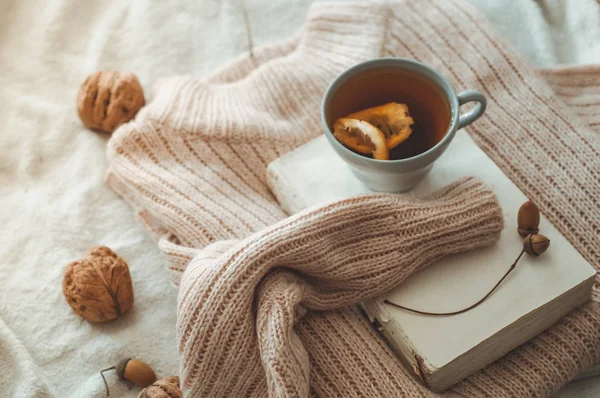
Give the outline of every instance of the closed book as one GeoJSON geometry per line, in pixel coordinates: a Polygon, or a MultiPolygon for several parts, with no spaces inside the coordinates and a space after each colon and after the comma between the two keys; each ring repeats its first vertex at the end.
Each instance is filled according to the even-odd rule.
{"type": "MultiPolygon", "coordinates": [[[[572,310],[589,300],[596,271],[542,214],[539,230],[551,240],[551,247],[540,257],[523,256],[515,269],[490,297],[472,310],[454,316],[432,316],[417,314],[390,306],[385,300],[423,311],[436,312],[449,312],[465,308],[481,299],[504,275],[521,251],[522,239],[517,232],[517,213],[520,205],[528,199],[517,187],[473,141],[466,132],[460,130],[446,152],[435,164],[428,176],[411,192],[403,194],[424,197],[450,183],[467,176],[476,176],[495,190],[504,215],[505,227],[498,242],[493,246],[450,256],[413,275],[395,289],[360,303],[367,316],[414,375],[433,391],[442,391],[539,334],[572,310]]],[[[288,215],[312,206],[371,192],[352,175],[345,163],[337,156],[324,137],[321,136],[272,162],[267,169],[268,185],[288,215]]]]}

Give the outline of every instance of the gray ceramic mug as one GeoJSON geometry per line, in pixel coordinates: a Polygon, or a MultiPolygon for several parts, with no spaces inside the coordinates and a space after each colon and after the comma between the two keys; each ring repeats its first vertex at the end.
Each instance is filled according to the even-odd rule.
{"type": "MultiPolygon", "coordinates": [[[[349,166],[353,174],[365,185],[372,190],[384,192],[403,192],[412,189],[428,174],[434,163],[444,152],[454,137],[457,130],[471,124],[484,113],[486,106],[486,98],[479,92],[472,90],[463,91],[457,95],[447,80],[432,68],[413,60],[398,58],[381,58],[362,63],[350,68],[337,77],[330,85],[324,96],[321,111],[324,133],[335,151],[349,166]],[[436,103],[432,110],[440,120],[436,125],[441,132],[430,148],[412,157],[394,160],[377,160],[355,153],[340,143],[332,134],[332,126],[336,119],[365,108],[367,104],[381,104],[393,101],[403,102],[403,95],[409,97],[421,97],[421,103],[436,103]],[[477,102],[473,109],[462,115],[459,114],[459,106],[472,101],[477,102]],[[397,92],[404,90],[404,94],[397,92]]],[[[412,117],[418,122],[417,117],[411,112],[412,117]]],[[[429,119],[426,114],[424,118],[429,119]]]]}

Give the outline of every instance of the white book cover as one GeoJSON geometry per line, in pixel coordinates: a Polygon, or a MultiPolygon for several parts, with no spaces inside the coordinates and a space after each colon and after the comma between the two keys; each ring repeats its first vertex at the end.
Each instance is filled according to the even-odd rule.
{"type": "MultiPolygon", "coordinates": [[[[505,227],[498,242],[493,246],[448,257],[414,275],[395,289],[362,304],[370,318],[377,321],[381,330],[401,357],[425,384],[439,392],[503,355],[547,328],[571,310],[588,299],[596,272],[591,266],[542,214],[539,230],[551,240],[551,247],[542,257],[523,256],[517,267],[492,295],[478,307],[458,315],[442,317],[419,315],[383,304],[384,299],[424,311],[447,312],[465,308],[482,298],[505,273],[522,249],[522,239],[517,233],[517,213],[520,205],[528,199],[473,141],[465,131],[459,131],[448,149],[436,163],[431,172],[414,190],[403,195],[425,196],[465,176],[476,176],[490,186],[497,195],[504,214],[505,227]]],[[[371,192],[358,181],[329,145],[323,135],[272,162],[266,173],[270,188],[286,212],[293,214],[311,206],[371,192]]]]}

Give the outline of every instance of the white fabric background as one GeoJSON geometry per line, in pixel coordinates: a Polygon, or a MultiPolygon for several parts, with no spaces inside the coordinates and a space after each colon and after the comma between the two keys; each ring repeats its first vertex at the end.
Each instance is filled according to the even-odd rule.
{"type": "MultiPolygon", "coordinates": [[[[152,83],[159,77],[176,74],[206,74],[246,50],[246,39],[239,0],[167,0],[153,3],[149,0],[0,0],[0,226],[0,397],[104,397],[104,388],[98,372],[125,357],[135,357],[150,363],[160,377],[179,373],[175,333],[176,292],[170,285],[157,249],[135,218],[129,207],[104,184],[106,137],[83,129],[76,115],[75,98],[78,87],[88,73],[101,69],[126,70],[136,73],[149,95],[152,83]],[[97,244],[109,245],[130,264],[135,293],[135,308],[120,320],[106,325],[93,325],[76,316],[66,304],[61,289],[63,266],[97,244]]],[[[472,0],[493,22],[500,32],[536,66],[600,62],[600,7],[595,0],[472,0]]],[[[246,0],[256,44],[268,43],[290,35],[301,26],[310,0],[246,0]]],[[[560,397],[600,396],[600,381],[591,379],[570,384],[560,397]]],[[[112,396],[136,397],[138,389],[129,390],[108,373],[112,396]]]]}

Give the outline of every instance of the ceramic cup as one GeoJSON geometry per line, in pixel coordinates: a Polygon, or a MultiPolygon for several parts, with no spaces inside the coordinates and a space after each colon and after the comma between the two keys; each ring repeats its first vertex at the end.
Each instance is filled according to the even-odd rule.
{"type": "MultiPolygon", "coordinates": [[[[482,93],[472,90],[466,90],[456,94],[447,80],[432,68],[414,60],[399,58],[380,58],[353,66],[334,79],[324,95],[321,110],[322,121],[325,135],[335,151],[348,165],[353,174],[365,185],[372,190],[384,192],[405,192],[417,185],[430,171],[434,163],[445,151],[459,129],[471,124],[484,113],[486,106],[486,99],[482,93]],[[424,152],[408,158],[395,160],[376,160],[353,152],[340,143],[332,134],[332,126],[336,119],[362,109],[367,102],[381,104],[394,100],[404,102],[400,93],[395,93],[396,88],[400,90],[410,90],[406,93],[409,97],[413,94],[418,95],[429,90],[433,93],[429,96],[437,101],[434,112],[446,117],[436,144],[424,152]],[[461,115],[459,110],[460,106],[472,101],[477,103],[471,110],[461,115]],[[411,82],[417,82],[412,93],[410,91],[413,86],[411,82]]],[[[417,117],[411,112],[417,123],[417,117]]]]}

